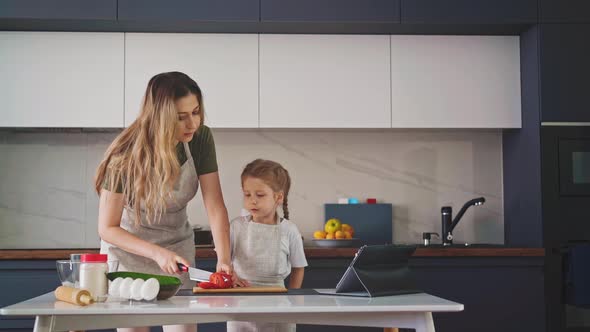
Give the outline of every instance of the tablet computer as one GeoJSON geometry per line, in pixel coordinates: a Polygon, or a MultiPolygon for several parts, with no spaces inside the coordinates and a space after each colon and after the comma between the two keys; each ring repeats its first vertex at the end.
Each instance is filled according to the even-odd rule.
{"type": "Polygon", "coordinates": [[[416,287],[409,264],[409,259],[415,251],[416,246],[395,245],[372,245],[368,246],[362,246],[358,251],[334,289],[323,289],[315,290],[319,293],[324,294],[368,297],[403,294],[419,293],[423,292],[416,287]]]}

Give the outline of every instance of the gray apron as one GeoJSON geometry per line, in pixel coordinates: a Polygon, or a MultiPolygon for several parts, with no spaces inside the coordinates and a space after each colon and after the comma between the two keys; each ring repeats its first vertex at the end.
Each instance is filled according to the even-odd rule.
{"type": "MultiPolygon", "coordinates": [[[[279,224],[273,225],[262,224],[250,221],[247,224],[246,230],[234,235],[236,240],[236,246],[233,253],[234,256],[232,260],[235,273],[242,278],[248,280],[252,286],[279,286],[284,287],[284,280],[282,276],[284,265],[280,261],[280,249],[281,237],[279,224]]],[[[227,321],[227,332],[290,332],[296,330],[296,325],[289,323],[270,323],[235,321],[227,321]]],[[[244,301],[248,301],[247,297],[244,301]]]]}
{"type": "MultiPolygon", "coordinates": [[[[136,215],[130,206],[125,206],[121,220],[120,227],[139,238],[158,245],[174,252],[188,261],[194,266],[195,257],[194,233],[188,222],[187,209],[188,202],[196,195],[198,188],[198,177],[190,150],[187,143],[182,143],[188,160],[181,167],[179,178],[175,184],[170,198],[166,199],[167,208],[158,221],[151,224],[147,222],[145,210],[142,204],[142,217],[139,224],[135,224],[136,215]]],[[[102,240],[100,253],[107,253],[110,259],[115,259],[119,261],[118,271],[129,271],[165,275],[156,262],[150,258],[145,257],[127,252],[102,240]]],[[[192,288],[195,282],[189,280],[187,272],[180,275],[174,275],[183,281],[183,288],[192,288]]]]}

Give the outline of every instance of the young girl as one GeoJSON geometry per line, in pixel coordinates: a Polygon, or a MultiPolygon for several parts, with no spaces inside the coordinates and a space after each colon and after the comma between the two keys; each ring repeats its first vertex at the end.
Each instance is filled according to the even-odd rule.
{"type": "MultiPolygon", "coordinates": [[[[248,211],[249,215],[233,219],[230,223],[230,234],[231,254],[234,271],[240,278],[237,282],[239,286],[251,285],[258,286],[284,286],[284,279],[290,275],[289,282],[289,288],[295,289],[301,287],[304,274],[304,268],[307,264],[303,248],[302,238],[295,224],[288,220],[289,215],[288,206],[288,195],[291,181],[287,170],[277,163],[267,160],[257,159],[247,165],[242,172],[241,177],[243,192],[243,207],[248,211]],[[283,211],[283,218],[279,217],[277,210],[280,205],[283,211]]],[[[227,322],[228,331],[295,331],[295,324],[277,323],[227,322]]]]}

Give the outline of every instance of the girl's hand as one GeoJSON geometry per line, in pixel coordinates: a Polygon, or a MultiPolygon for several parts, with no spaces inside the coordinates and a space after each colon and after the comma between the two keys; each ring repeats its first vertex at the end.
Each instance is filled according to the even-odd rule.
{"type": "Polygon", "coordinates": [[[174,252],[164,248],[161,248],[154,257],[154,261],[158,264],[162,271],[168,274],[180,274],[183,272],[178,269],[177,263],[181,263],[187,266],[191,266],[191,264],[185,259],[174,252]]]}
{"type": "Polygon", "coordinates": [[[248,281],[244,279],[241,279],[237,274],[233,274],[235,275],[232,275],[233,287],[249,287],[250,285],[248,281]]]}
{"type": "Polygon", "coordinates": [[[218,261],[216,267],[216,272],[223,272],[229,274],[229,275],[233,275],[233,268],[231,263],[222,262],[218,261]]]}

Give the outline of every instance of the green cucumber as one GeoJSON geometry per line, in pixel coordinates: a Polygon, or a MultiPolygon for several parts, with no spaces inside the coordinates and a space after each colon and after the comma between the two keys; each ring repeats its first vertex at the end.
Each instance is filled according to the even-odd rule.
{"type": "Polygon", "coordinates": [[[122,271],[118,272],[113,272],[107,273],[107,278],[112,281],[118,277],[125,278],[129,277],[133,279],[140,279],[147,280],[151,278],[155,278],[160,284],[160,286],[178,286],[182,283],[180,279],[173,276],[159,275],[143,273],[135,272],[122,271]]]}

